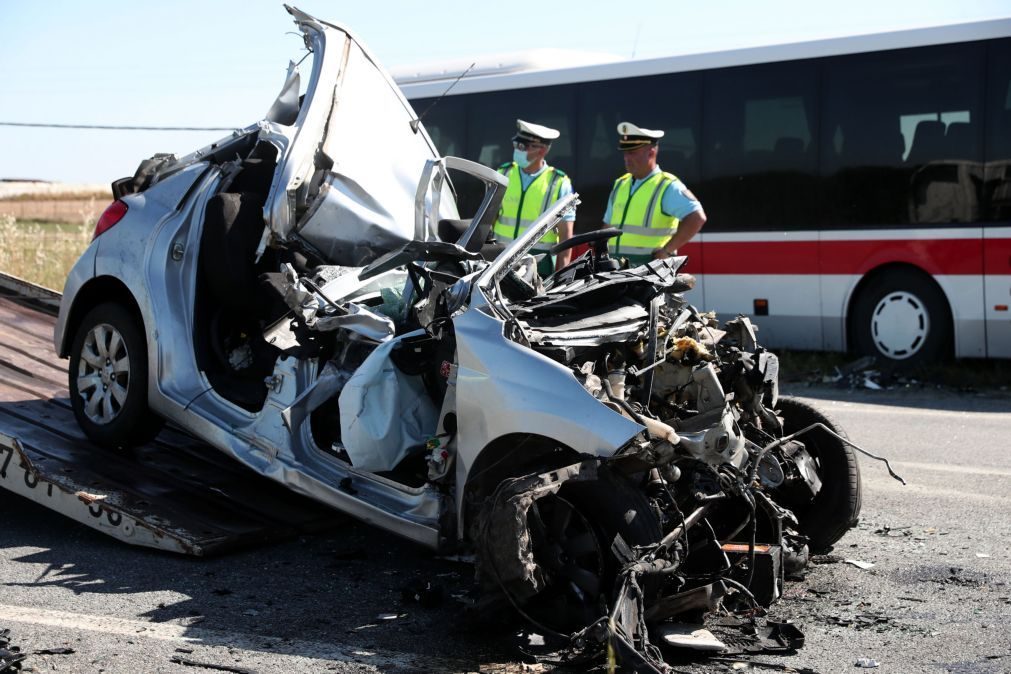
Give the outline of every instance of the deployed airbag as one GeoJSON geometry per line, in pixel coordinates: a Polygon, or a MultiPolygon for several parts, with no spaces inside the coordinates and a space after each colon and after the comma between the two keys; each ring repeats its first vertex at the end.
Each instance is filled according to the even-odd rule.
{"type": "Polygon", "coordinates": [[[356,371],[344,388],[339,399],[342,442],[353,466],[361,470],[376,472],[391,470],[415,448],[423,445],[428,438],[435,434],[439,412],[427,393],[420,377],[405,374],[390,360],[390,355],[403,339],[425,334],[419,330],[393,339],[377,347],[356,371]]]}

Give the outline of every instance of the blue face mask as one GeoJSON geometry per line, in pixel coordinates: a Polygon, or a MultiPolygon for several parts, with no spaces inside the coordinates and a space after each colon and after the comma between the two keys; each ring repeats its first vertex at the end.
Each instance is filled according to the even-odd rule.
{"type": "Polygon", "coordinates": [[[526,151],[522,151],[518,149],[514,149],[513,160],[517,165],[521,169],[526,169],[531,164],[530,160],[528,160],[526,151]]]}

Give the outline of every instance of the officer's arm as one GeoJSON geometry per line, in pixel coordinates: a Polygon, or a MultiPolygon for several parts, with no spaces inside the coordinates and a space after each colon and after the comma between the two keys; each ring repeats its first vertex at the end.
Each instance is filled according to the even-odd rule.
{"type": "MultiPolygon", "coordinates": [[[[570,212],[557,224],[556,229],[558,236],[558,242],[561,243],[572,237],[574,229],[575,214],[570,212]]],[[[555,263],[555,269],[560,269],[568,265],[572,258],[572,251],[569,249],[558,254],[555,263]]],[[[563,182],[559,190],[559,199],[573,193],[573,189],[571,183],[568,178],[563,176],[563,182]]]]}
{"type": "MultiPolygon", "coordinates": [[[[556,227],[559,243],[561,243],[572,237],[573,233],[574,223],[570,221],[563,220],[558,223],[556,227]]],[[[572,248],[560,252],[557,256],[555,268],[560,269],[568,265],[571,262],[572,248]]]]}
{"type": "Polygon", "coordinates": [[[679,218],[679,223],[674,234],[664,247],[655,251],[653,256],[661,259],[674,255],[677,251],[700,231],[706,222],[706,216],[701,204],[692,192],[680,181],[676,180],[669,184],[662,196],[661,207],[664,213],[679,218]]]}
{"type": "Polygon", "coordinates": [[[678,227],[675,233],[665,246],[658,252],[657,257],[661,258],[670,256],[676,254],[677,250],[694,237],[702,228],[706,221],[705,211],[700,208],[688,215],[678,223],[678,227]]]}

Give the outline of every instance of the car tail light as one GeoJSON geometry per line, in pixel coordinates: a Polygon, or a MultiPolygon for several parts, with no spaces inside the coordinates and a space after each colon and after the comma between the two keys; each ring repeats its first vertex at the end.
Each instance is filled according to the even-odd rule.
{"type": "Polygon", "coordinates": [[[116,200],[108,206],[99,219],[96,225],[92,240],[93,240],[119,222],[127,213],[128,207],[122,200],[116,200]]]}

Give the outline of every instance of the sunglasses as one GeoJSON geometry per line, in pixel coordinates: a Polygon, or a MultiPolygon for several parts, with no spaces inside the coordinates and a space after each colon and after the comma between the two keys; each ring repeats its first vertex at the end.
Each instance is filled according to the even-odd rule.
{"type": "Polygon", "coordinates": [[[515,149],[522,151],[534,150],[547,147],[547,145],[532,142],[520,141],[513,141],[513,145],[515,149]]]}

